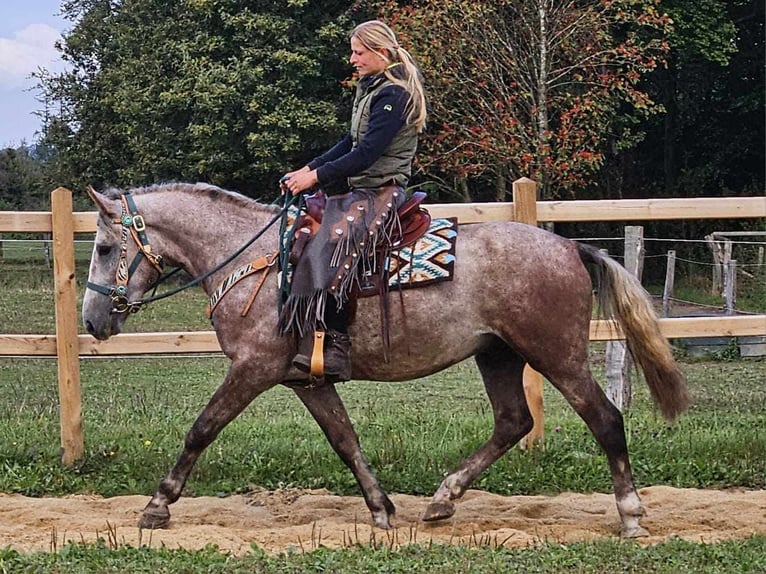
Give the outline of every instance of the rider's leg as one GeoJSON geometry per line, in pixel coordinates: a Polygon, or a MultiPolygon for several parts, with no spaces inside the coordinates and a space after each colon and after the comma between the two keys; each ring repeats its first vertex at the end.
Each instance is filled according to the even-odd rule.
{"type": "Polygon", "coordinates": [[[325,346],[324,373],[340,381],[350,380],[351,373],[350,352],[351,342],[348,333],[349,313],[347,304],[339,308],[335,297],[330,296],[327,301],[324,319],[327,329],[327,340],[325,346]]]}
{"type": "MultiPolygon", "coordinates": [[[[327,329],[324,345],[324,374],[331,377],[337,381],[345,381],[350,379],[351,367],[349,354],[351,344],[348,332],[349,315],[348,306],[344,304],[340,309],[334,296],[328,296],[325,304],[324,322],[327,329]]],[[[292,361],[293,365],[300,370],[307,373],[311,372],[311,357],[313,349],[314,333],[307,333],[301,340],[298,353],[292,361]]]]}

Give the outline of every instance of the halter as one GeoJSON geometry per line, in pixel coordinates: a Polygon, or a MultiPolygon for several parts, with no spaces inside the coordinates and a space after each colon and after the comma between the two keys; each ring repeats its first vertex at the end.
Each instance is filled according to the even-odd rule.
{"type": "Polygon", "coordinates": [[[162,276],[164,266],[161,255],[153,253],[145,232],[146,227],[144,218],[138,213],[131,194],[127,192],[121,197],[122,207],[122,214],[120,218],[111,220],[113,223],[122,225],[122,235],[120,247],[120,257],[115,275],[115,285],[105,286],[87,281],[85,287],[109,297],[112,301],[112,313],[136,313],[147,303],[162,299],[199,284],[234,260],[281,218],[284,224],[289,208],[295,204],[301,205],[303,199],[302,195],[292,196],[286,193],[283,208],[259,231],[239,249],[211,270],[181,286],[164,293],[135,301],[129,301],[127,297],[127,286],[130,276],[137,268],[143,258],[147,259],[159,273],[159,276],[150,288],[155,288],[179,269],[162,276]],[[127,264],[127,248],[130,235],[139,249],[130,265],[127,264]]]}
{"type": "Polygon", "coordinates": [[[122,206],[122,216],[111,221],[122,226],[122,231],[119,260],[115,274],[115,284],[111,286],[105,286],[87,281],[86,287],[99,293],[109,296],[112,300],[112,313],[137,312],[142,305],[142,301],[130,302],[127,297],[127,285],[131,276],[145,257],[162,276],[164,266],[161,255],[154,254],[145,232],[146,228],[144,219],[138,212],[131,194],[126,193],[120,197],[122,206]],[[138,249],[133,261],[128,265],[127,257],[128,237],[132,238],[138,249]]]}

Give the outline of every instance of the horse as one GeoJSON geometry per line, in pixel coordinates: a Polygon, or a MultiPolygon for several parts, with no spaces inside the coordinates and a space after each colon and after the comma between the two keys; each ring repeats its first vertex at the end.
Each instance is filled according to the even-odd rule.
{"type": "MultiPolygon", "coordinates": [[[[473,356],[493,411],[494,428],[485,443],[446,475],[427,506],[421,521],[448,520],[456,511],[455,503],[474,480],[532,429],[533,421],[524,393],[522,375],[526,364],[542,374],[564,397],[584,421],[607,456],[623,538],[647,535],[639,521],[645,510],[634,485],[622,416],[593,378],[589,364],[589,329],[596,290],[598,308],[621,327],[628,347],[644,374],[652,399],[666,419],[672,422],[688,407],[686,382],[661,331],[650,297],[638,280],[617,262],[596,249],[536,227],[513,222],[494,222],[459,226],[454,280],[390,295],[387,351],[380,330],[380,312],[375,298],[358,299],[355,319],[351,324],[353,380],[404,381],[430,375],[473,356]]],[[[277,252],[281,230],[266,224],[279,218],[279,206],[263,204],[239,194],[206,184],[168,183],[126,190],[87,191],[100,212],[81,315],[86,331],[100,341],[120,333],[130,313],[141,307],[136,303],[158,280],[161,262],[183,269],[200,283],[209,296],[238,265],[277,252]],[[221,262],[239,247],[243,252],[221,268],[221,262]]],[[[264,281],[254,274],[234,285],[217,304],[210,318],[222,351],[231,361],[227,374],[185,436],[182,452],[143,510],[138,526],[149,529],[168,527],[171,504],[178,500],[196,460],[228,423],[237,417],[255,397],[278,384],[289,386],[317,422],[334,450],[355,476],[376,528],[389,529],[394,527],[395,508],[364,457],[354,428],[334,384],[300,384],[291,379],[291,359],[297,350],[294,337],[277,335],[279,287],[274,273],[264,281]],[[250,299],[254,289],[263,286],[254,302],[250,299]]]]}

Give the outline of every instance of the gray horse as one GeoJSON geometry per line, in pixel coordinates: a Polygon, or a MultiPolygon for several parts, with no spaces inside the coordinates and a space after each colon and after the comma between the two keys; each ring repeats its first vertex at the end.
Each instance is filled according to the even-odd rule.
{"type": "MultiPolygon", "coordinates": [[[[607,456],[624,537],[645,535],[638,521],[645,511],[634,486],[621,413],[610,403],[590,372],[588,361],[589,331],[593,299],[591,278],[584,263],[594,266],[601,309],[618,322],[649,386],[653,400],[667,419],[672,421],[687,408],[686,384],[660,331],[650,298],[638,281],[619,264],[597,250],[531,226],[509,222],[460,226],[455,280],[390,297],[390,347],[386,361],[379,327],[379,309],[374,298],[360,300],[355,320],[351,326],[353,379],[400,382],[432,374],[474,356],[494,413],[494,429],[487,442],[445,477],[426,509],[423,521],[448,519],[471,482],[531,430],[533,422],[523,391],[522,372],[527,364],[547,378],[586,423],[607,456]]],[[[159,276],[159,256],[170,265],[182,268],[195,278],[206,275],[277,215],[278,210],[240,195],[204,184],[168,184],[124,191],[89,192],[100,213],[82,316],[87,331],[101,341],[120,333],[134,301],[138,301],[159,276]]],[[[187,434],[182,453],[143,511],[140,527],[164,528],[170,521],[169,505],[178,499],[197,458],[229,422],[236,418],[255,397],[277,384],[290,383],[295,340],[276,335],[278,286],[272,273],[246,316],[241,313],[259,280],[257,273],[236,284],[217,304],[211,319],[222,350],[232,362],[227,375],[187,434]]],[[[332,384],[309,386],[289,384],[320,426],[333,448],[356,477],[376,527],[392,528],[395,508],[368,465],[344,405],[332,384]]],[[[200,282],[209,296],[231,272],[247,262],[277,251],[279,230],[272,226],[234,261],[200,282]]]]}

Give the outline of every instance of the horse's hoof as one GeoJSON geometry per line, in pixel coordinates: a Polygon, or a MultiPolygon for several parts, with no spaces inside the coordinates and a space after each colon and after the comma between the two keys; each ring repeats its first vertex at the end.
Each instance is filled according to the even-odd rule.
{"type": "Polygon", "coordinates": [[[422,521],[427,522],[442,520],[449,518],[455,514],[455,505],[449,501],[445,501],[443,502],[431,502],[427,507],[422,517],[422,521]]]}
{"type": "Polygon", "coordinates": [[[621,538],[632,539],[636,538],[647,537],[651,535],[647,530],[640,526],[636,526],[628,527],[623,526],[621,529],[621,538]]]}
{"type": "Polygon", "coordinates": [[[392,530],[394,527],[392,522],[390,518],[387,514],[383,515],[377,515],[373,514],[372,519],[374,526],[383,530],[392,530]]]}
{"type": "Polygon", "coordinates": [[[170,514],[167,507],[160,508],[148,508],[144,510],[139,521],[138,527],[142,529],[148,529],[152,530],[157,529],[163,529],[168,527],[170,520],[170,514]]]}

